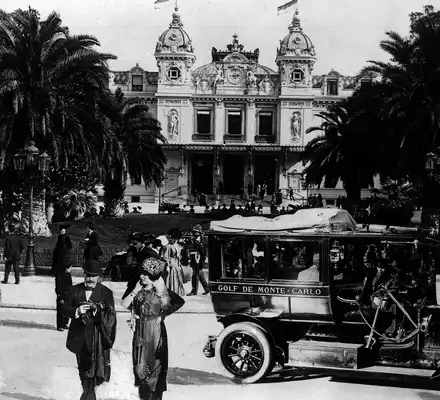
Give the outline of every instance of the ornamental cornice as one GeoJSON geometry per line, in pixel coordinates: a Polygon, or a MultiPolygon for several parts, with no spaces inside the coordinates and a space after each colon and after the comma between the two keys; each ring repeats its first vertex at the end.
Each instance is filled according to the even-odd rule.
{"type": "Polygon", "coordinates": [[[248,145],[216,144],[218,145],[186,144],[172,144],[168,143],[162,145],[163,149],[168,150],[175,150],[198,151],[235,152],[261,152],[259,153],[267,152],[271,153],[278,152],[292,153],[304,151],[304,146],[288,146],[256,144],[248,145]]]}
{"type": "Polygon", "coordinates": [[[327,108],[340,102],[342,100],[340,99],[336,100],[317,100],[313,101],[313,107],[316,108],[327,108]]]}
{"type": "Polygon", "coordinates": [[[224,102],[236,102],[253,103],[251,102],[258,103],[278,103],[278,97],[255,97],[243,96],[225,97],[205,96],[193,95],[191,99],[194,101],[201,101],[224,102]]]}

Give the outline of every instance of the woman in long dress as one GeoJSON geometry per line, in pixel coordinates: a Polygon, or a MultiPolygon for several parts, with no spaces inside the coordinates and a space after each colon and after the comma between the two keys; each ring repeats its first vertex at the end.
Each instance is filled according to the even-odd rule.
{"type": "Polygon", "coordinates": [[[167,261],[168,267],[168,272],[166,280],[166,285],[168,289],[176,293],[180,296],[185,296],[185,291],[183,281],[183,273],[181,263],[181,258],[182,246],[178,242],[181,236],[180,231],[171,231],[170,234],[170,238],[169,243],[164,249],[163,254],[163,258],[167,261]]]}
{"type": "Polygon", "coordinates": [[[148,258],[142,264],[140,268],[140,280],[133,292],[123,300],[122,306],[132,311],[131,327],[134,331],[132,351],[133,369],[135,384],[138,388],[139,398],[143,400],[161,400],[163,393],[167,389],[166,382],[168,367],[168,350],[167,335],[164,321],[165,317],[173,313],[183,306],[184,300],[174,293],[167,290],[162,276],[166,263],[160,259],[148,258]]]}

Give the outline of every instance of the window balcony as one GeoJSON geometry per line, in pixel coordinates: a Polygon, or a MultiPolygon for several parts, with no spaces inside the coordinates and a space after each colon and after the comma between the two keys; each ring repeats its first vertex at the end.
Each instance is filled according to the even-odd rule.
{"type": "Polygon", "coordinates": [[[132,91],[135,92],[142,92],[143,90],[143,85],[132,85],[132,91]]]}
{"type": "Polygon", "coordinates": [[[214,135],[212,134],[201,134],[197,133],[192,135],[192,141],[196,141],[209,142],[214,140],[214,135]]]}
{"type": "Polygon", "coordinates": [[[255,143],[276,143],[276,136],[274,135],[258,135],[254,137],[255,143]]]}
{"type": "Polygon", "coordinates": [[[244,142],[244,135],[230,134],[225,134],[223,137],[224,141],[231,142],[244,142]]]}

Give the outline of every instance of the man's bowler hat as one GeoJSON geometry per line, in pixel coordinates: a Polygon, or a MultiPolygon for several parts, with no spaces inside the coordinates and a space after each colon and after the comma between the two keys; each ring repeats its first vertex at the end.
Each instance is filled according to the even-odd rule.
{"type": "Polygon", "coordinates": [[[84,266],[84,273],[87,275],[93,276],[97,276],[101,275],[102,271],[101,270],[101,265],[99,261],[91,259],[91,260],[86,261],[85,265],[84,266]]]}

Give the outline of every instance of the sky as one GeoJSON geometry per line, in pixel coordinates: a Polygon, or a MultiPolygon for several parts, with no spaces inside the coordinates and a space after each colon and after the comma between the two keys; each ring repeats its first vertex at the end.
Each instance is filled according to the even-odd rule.
{"type": "MultiPolygon", "coordinates": [[[[395,31],[403,35],[408,35],[410,12],[422,11],[424,5],[437,3],[429,0],[299,0],[298,7],[303,30],[311,39],[316,48],[317,58],[314,75],[324,74],[334,69],[344,75],[355,75],[370,60],[387,60],[387,55],[379,47],[380,41],[386,39],[385,31],[395,31]]],[[[174,8],[174,0],[164,4],[158,9],[154,9],[154,0],[1,0],[0,8],[8,12],[18,8],[36,7],[44,18],[52,11],[58,12],[72,33],[85,33],[95,35],[101,43],[101,51],[116,55],[118,59],[110,63],[112,70],[128,70],[137,63],[147,71],[157,71],[154,53],[156,42],[161,33],[168,28],[174,8]]],[[[192,39],[197,58],[195,68],[211,62],[211,48],[223,49],[232,42],[232,36],[235,32],[246,50],[260,49],[260,64],[276,69],[275,59],[277,46],[287,33],[294,11],[277,17],[276,8],[288,0],[177,0],[185,29],[192,39]]]]}

